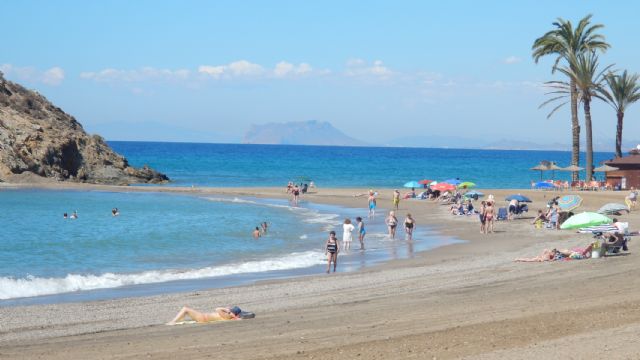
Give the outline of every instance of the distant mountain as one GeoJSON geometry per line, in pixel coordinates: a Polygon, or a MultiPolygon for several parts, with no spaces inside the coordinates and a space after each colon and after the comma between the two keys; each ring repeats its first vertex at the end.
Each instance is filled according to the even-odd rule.
{"type": "Polygon", "coordinates": [[[243,143],[250,144],[271,144],[294,145],[317,145],[340,146],[366,146],[366,143],[348,136],[325,121],[310,120],[301,122],[271,123],[260,125],[254,124],[245,134],[243,143]]]}

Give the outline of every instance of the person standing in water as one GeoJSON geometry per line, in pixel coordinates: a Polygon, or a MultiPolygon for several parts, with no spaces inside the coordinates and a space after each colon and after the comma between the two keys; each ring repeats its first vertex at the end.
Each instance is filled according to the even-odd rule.
{"type": "Polygon", "coordinates": [[[346,251],[350,250],[350,248],[352,240],[352,232],[355,228],[350,219],[348,218],[344,220],[343,229],[343,242],[345,251],[346,251]]]}
{"type": "Polygon", "coordinates": [[[331,231],[328,239],[325,245],[325,255],[327,255],[327,259],[328,263],[326,272],[330,274],[331,265],[333,262],[333,272],[335,273],[337,265],[337,257],[339,250],[339,244],[336,235],[335,231],[331,231]]]}
{"type": "Polygon", "coordinates": [[[371,191],[370,189],[368,199],[369,213],[369,217],[372,218],[375,216],[376,203],[376,199],[375,194],[372,189],[371,191]]]}
{"type": "Polygon", "coordinates": [[[252,234],[255,239],[258,239],[261,235],[259,228],[260,227],[255,227],[255,229],[252,234]]]}
{"type": "Polygon", "coordinates": [[[261,225],[262,235],[266,235],[268,228],[268,223],[265,221],[266,222],[262,222],[261,225]]]}
{"type": "Polygon", "coordinates": [[[415,225],[415,221],[410,213],[407,213],[406,217],[404,221],[404,225],[405,229],[406,237],[408,241],[412,241],[412,236],[415,225]]]}
{"type": "Polygon", "coordinates": [[[389,215],[388,216],[385,220],[386,223],[388,227],[389,235],[390,239],[395,239],[396,229],[398,224],[398,220],[396,216],[394,211],[390,211],[389,215]]]}
{"type": "Polygon", "coordinates": [[[360,250],[364,250],[365,249],[364,244],[364,238],[366,234],[365,226],[364,225],[363,220],[360,216],[356,218],[357,224],[357,226],[360,245],[360,250]]]}

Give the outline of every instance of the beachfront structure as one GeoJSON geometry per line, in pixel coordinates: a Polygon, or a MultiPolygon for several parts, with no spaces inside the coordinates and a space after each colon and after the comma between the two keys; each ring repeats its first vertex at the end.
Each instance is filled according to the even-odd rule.
{"type": "Polygon", "coordinates": [[[630,155],[605,161],[605,165],[614,167],[619,169],[606,172],[606,183],[615,188],[619,187],[622,189],[628,189],[632,187],[636,188],[636,189],[640,187],[640,149],[634,149],[628,152],[630,155]]]}

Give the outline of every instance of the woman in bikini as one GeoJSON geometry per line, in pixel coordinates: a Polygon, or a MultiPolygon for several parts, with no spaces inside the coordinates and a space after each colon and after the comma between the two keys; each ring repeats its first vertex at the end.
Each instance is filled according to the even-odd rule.
{"type": "Polygon", "coordinates": [[[404,225],[405,229],[406,237],[408,241],[412,241],[412,235],[415,225],[415,221],[410,213],[407,213],[406,217],[404,221],[404,225]]]}
{"type": "Polygon", "coordinates": [[[179,312],[174,319],[167,323],[167,325],[174,325],[179,322],[184,320],[187,316],[189,317],[198,323],[205,323],[214,321],[229,320],[238,320],[241,310],[239,307],[235,306],[231,308],[226,307],[222,307],[216,308],[214,312],[210,313],[206,313],[195,310],[185,306],[179,312]]]}
{"type": "Polygon", "coordinates": [[[493,233],[494,220],[495,214],[494,203],[490,201],[488,201],[485,208],[484,214],[485,224],[484,233],[486,234],[490,232],[493,233]]]}
{"type": "Polygon", "coordinates": [[[328,239],[325,246],[325,255],[327,255],[328,266],[326,272],[330,273],[331,265],[333,262],[333,271],[335,274],[337,263],[337,257],[339,250],[339,244],[336,235],[335,231],[331,231],[328,239]]]}

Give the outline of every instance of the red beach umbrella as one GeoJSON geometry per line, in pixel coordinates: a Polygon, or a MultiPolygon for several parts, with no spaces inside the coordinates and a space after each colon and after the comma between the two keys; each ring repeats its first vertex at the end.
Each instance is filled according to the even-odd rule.
{"type": "Polygon", "coordinates": [[[447,183],[442,182],[431,186],[432,191],[433,190],[444,191],[452,191],[456,189],[456,188],[454,185],[447,183]]]}
{"type": "Polygon", "coordinates": [[[426,185],[430,184],[430,183],[434,181],[432,180],[423,179],[423,180],[418,181],[419,184],[426,185]]]}

